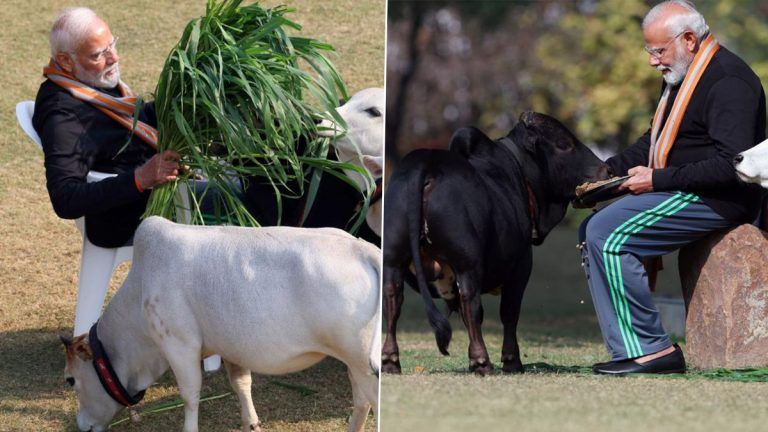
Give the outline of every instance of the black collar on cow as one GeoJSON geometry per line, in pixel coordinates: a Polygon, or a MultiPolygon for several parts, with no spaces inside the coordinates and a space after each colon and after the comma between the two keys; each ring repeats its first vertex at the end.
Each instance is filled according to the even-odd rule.
{"type": "Polygon", "coordinates": [[[383,192],[382,187],[382,178],[380,177],[376,179],[375,178],[375,183],[376,187],[369,201],[369,206],[373,205],[382,199],[383,192]]]}
{"type": "Polygon", "coordinates": [[[537,195],[532,185],[532,180],[537,184],[535,179],[528,179],[533,176],[526,173],[524,161],[524,157],[519,146],[514,143],[514,141],[507,137],[504,137],[499,140],[506,149],[510,152],[517,163],[524,182],[526,187],[528,198],[528,213],[532,227],[532,238],[535,242],[539,239],[540,225],[540,215],[537,195]]]}
{"type": "Polygon", "coordinates": [[[89,334],[89,345],[92,352],[94,368],[101,383],[106,392],[117,402],[124,406],[129,407],[138,404],[144,396],[145,392],[144,389],[132,397],[127,391],[120,382],[98,337],[97,332],[98,320],[91,328],[89,334]]]}

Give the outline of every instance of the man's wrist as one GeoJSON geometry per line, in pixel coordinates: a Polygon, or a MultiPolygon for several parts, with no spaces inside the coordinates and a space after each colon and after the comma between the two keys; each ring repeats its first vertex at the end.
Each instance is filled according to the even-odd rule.
{"type": "Polygon", "coordinates": [[[139,193],[143,193],[144,192],[144,188],[141,185],[138,178],[138,170],[134,171],[134,183],[139,193]]]}

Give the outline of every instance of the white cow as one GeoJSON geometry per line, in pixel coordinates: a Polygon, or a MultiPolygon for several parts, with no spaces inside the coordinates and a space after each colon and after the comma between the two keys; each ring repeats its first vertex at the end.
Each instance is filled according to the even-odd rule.
{"type": "MultiPolygon", "coordinates": [[[[243,431],[259,431],[259,422],[251,397],[251,371],[263,374],[286,374],[307,368],[329,355],[347,364],[355,406],[348,431],[362,431],[370,406],[378,407],[378,373],[380,365],[380,324],[379,299],[380,249],[334,228],[308,229],[285,227],[251,228],[178,225],[156,216],[143,221],[135,235],[133,265],[124,283],[97,324],[97,335],[115,371],[114,381],[122,383],[129,398],[153,384],[170,366],[177,380],[185,411],[184,432],[198,431],[198,402],[201,385],[200,358],[216,353],[223,358],[231,384],[240,401],[243,431]]],[[[82,430],[104,431],[122,406],[105,391],[94,366],[103,369],[96,343],[89,344],[89,333],[65,342],[67,353],[66,372],[79,397],[78,427],[82,430]]]]}
{"type": "MultiPolygon", "coordinates": [[[[336,110],[347,124],[347,133],[335,139],[333,143],[338,159],[343,162],[349,162],[366,169],[376,179],[381,179],[383,172],[384,129],[385,92],[383,88],[368,88],[355,93],[346,103],[336,110]]],[[[377,235],[381,236],[381,201],[379,200],[370,207],[365,219],[369,226],[377,235]]],[[[335,137],[343,129],[327,118],[319,125],[321,136],[335,137]]],[[[345,170],[345,174],[354,180],[361,189],[366,190],[366,184],[362,176],[355,171],[345,170]]]]}
{"type": "Polygon", "coordinates": [[[737,174],[742,181],[759,184],[764,188],[768,188],[768,140],[766,140],[752,148],[741,153],[735,157],[733,162],[737,174]]]}

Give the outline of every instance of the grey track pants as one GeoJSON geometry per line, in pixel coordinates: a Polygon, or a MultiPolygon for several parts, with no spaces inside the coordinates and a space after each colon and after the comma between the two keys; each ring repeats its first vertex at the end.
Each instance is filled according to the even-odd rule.
{"type": "Polygon", "coordinates": [[[613,361],[639,357],[656,352],[672,345],[662,326],[659,314],[652,300],[642,259],[667,254],[712,232],[728,228],[733,225],[716,213],[694,194],[679,192],[654,192],[637,195],[629,195],[611,204],[588,218],[583,222],[581,231],[585,245],[582,251],[584,266],[602,334],[613,361]]]}

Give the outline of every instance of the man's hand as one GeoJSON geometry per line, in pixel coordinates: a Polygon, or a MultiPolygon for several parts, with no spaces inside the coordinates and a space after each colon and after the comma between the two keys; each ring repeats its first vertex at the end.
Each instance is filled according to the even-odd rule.
{"type": "Polygon", "coordinates": [[[653,190],[653,186],[652,177],[653,169],[643,166],[637,166],[628,170],[628,173],[631,177],[619,186],[619,190],[628,190],[634,194],[640,194],[654,191],[653,190]]]}
{"type": "Polygon", "coordinates": [[[172,150],[167,150],[163,152],[155,155],[141,166],[135,170],[135,180],[142,191],[164,183],[175,180],[178,176],[180,155],[176,152],[172,150]]]}

